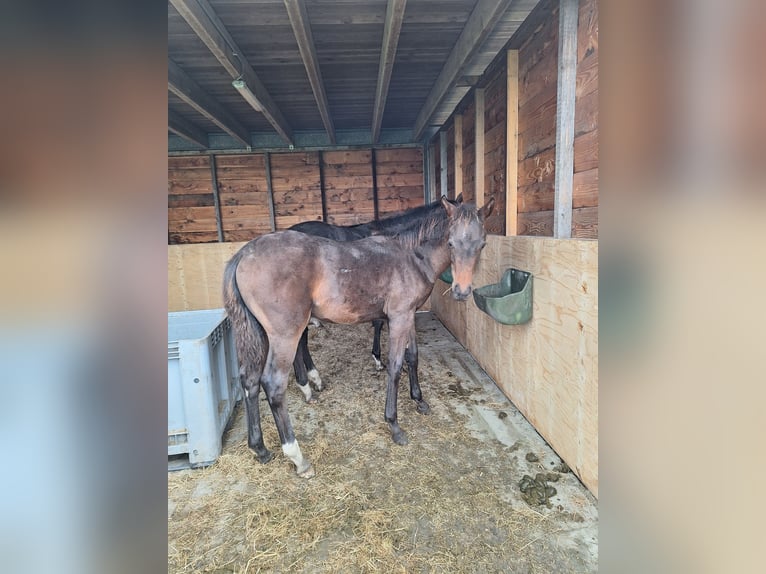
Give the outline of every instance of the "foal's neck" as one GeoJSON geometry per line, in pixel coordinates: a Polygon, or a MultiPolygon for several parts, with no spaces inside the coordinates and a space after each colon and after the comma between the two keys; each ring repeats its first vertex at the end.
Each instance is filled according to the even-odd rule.
{"type": "Polygon", "coordinates": [[[417,247],[413,253],[418,266],[431,284],[435,283],[437,277],[446,270],[450,263],[450,255],[448,245],[448,240],[446,237],[438,241],[431,241],[417,247]]]}

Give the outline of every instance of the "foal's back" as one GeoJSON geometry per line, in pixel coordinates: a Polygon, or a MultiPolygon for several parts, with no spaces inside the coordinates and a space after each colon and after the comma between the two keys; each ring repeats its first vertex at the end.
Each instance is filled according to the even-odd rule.
{"type": "Polygon", "coordinates": [[[257,308],[266,315],[294,314],[308,320],[308,314],[337,323],[359,323],[386,316],[390,306],[403,307],[411,300],[414,307],[430,291],[430,285],[418,271],[412,253],[394,239],[381,236],[373,236],[354,241],[342,242],[289,230],[262,236],[249,243],[237,270],[237,280],[246,302],[258,316],[257,308]]]}

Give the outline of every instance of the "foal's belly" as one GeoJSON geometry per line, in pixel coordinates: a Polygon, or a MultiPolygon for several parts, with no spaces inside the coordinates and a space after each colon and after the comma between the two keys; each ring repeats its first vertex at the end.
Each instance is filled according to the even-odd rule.
{"type": "Polygon", "coordinates": [[[354,304],[337,300],[325,300],[323,301],[318,301],[313,305],[311,313],[316,318],[334,323],[347,324],[355,324],[370,321],[374,319],[383,317],[383,303],[366,305],[354,304]]]}

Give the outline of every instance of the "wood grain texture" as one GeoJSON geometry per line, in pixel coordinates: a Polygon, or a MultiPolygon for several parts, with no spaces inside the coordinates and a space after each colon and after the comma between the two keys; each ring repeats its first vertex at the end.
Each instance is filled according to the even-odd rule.
{"type": "Polygon", "coordinates": [[[441,294],[444,285],[439,281],[431,297],[432,309],[526,417],[594,494],[598,493],[598,242],[585,240],[558,240],[547,238],[489,236],[474,277],[474,286],[497,282],[505,269],[512,266],[533,273],[533,318],[528,324],[513,326],[501,325],[479,310],[472,300],[461,304],[441,294]]]}
{"type": "Polygon", "coordinates": [[[227,262],[244,243],[218,243],[168,246],[168,312],[223,308],[222,291],[223,270],[227,262]]]}

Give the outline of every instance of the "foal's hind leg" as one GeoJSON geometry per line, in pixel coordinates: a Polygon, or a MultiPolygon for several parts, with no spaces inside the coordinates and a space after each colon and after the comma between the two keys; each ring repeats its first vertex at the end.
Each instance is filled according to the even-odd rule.
{"type": "Polygon", "coordinates": [[[268,463],[273,457],[273,453],[268,450],[264,444],[260,422],[259,399],[260,383],[255,376],[247,377],[241,373],[240,380],[243,388],[247,418],[248,436],[248,445],[250,449],[254,451],[259,461],[263,464],[268,463]]]}
{"type": "Polygon", "coordinates": [[[290,362],[294,358],[296,351],[295,342],[275,341],[273,335],[270,339],[270,347],[265,367],[261,379],[275,422],[279,434],[283,452],[295,465],[298,476],[304,478],[310,478],[314,476],[314,469],[310,462],[304,458],[294,434],[286,404],[286,392],[289,375],[290,362]]]}
{"type": "MultiPolygon", "coordinates": [[[[299,341],[297,350],[293,362],[294,373],[298,384],[305,397],[307,403],[316,402],[312,395],[312,390],[308,383],[310,378],[307,369],[307,365],[304,357],[308,355],[307,340],[307,329],[304,329],[303,333],[299,341]]],[[[312,371],[315,375],[315,378],[318,378],[318,374],[313,366],[313,362],[311,362],[312,367],[312,371]]],[[[321,387],[321,378],[320,380],[320,389],[321,387]]],[[[309,362],[311,358],[309,354],[309,362]]]]}
{"type": "Polygon", "coordinates": [[[416,407],[418,412],[422,414],[429,414],[430,408],[426,401],[422,397],[422,393],[418,379],[418,352],[415,327],[414,329],[414,325],[409,335],[408,345],[405,351],[405,358],[408,368],[408,373],[410,384],[410,395],[412,399],[416,401],[416,407]]]}
{"type": "Polygon", "coordinates": [[[374,319],[372,322],[374,329],[374,335],[372,351],[372,355],[376,365],[376,369],[379,371],[384,368],[381,361],[381,350],[380,343],[381,333],[384,323],[384,319],[374,319]]]}
{"type": "Polygon", "coordinates": [[[295,356],[302,356],[303,361],[307,374],[308,379],[314,386],[317,391],[321,391],[323,388],[323,384],[309,351],[308,346],[308,328],[304,329],[304,330],[298,345],[298,351],[295,356]]]}

